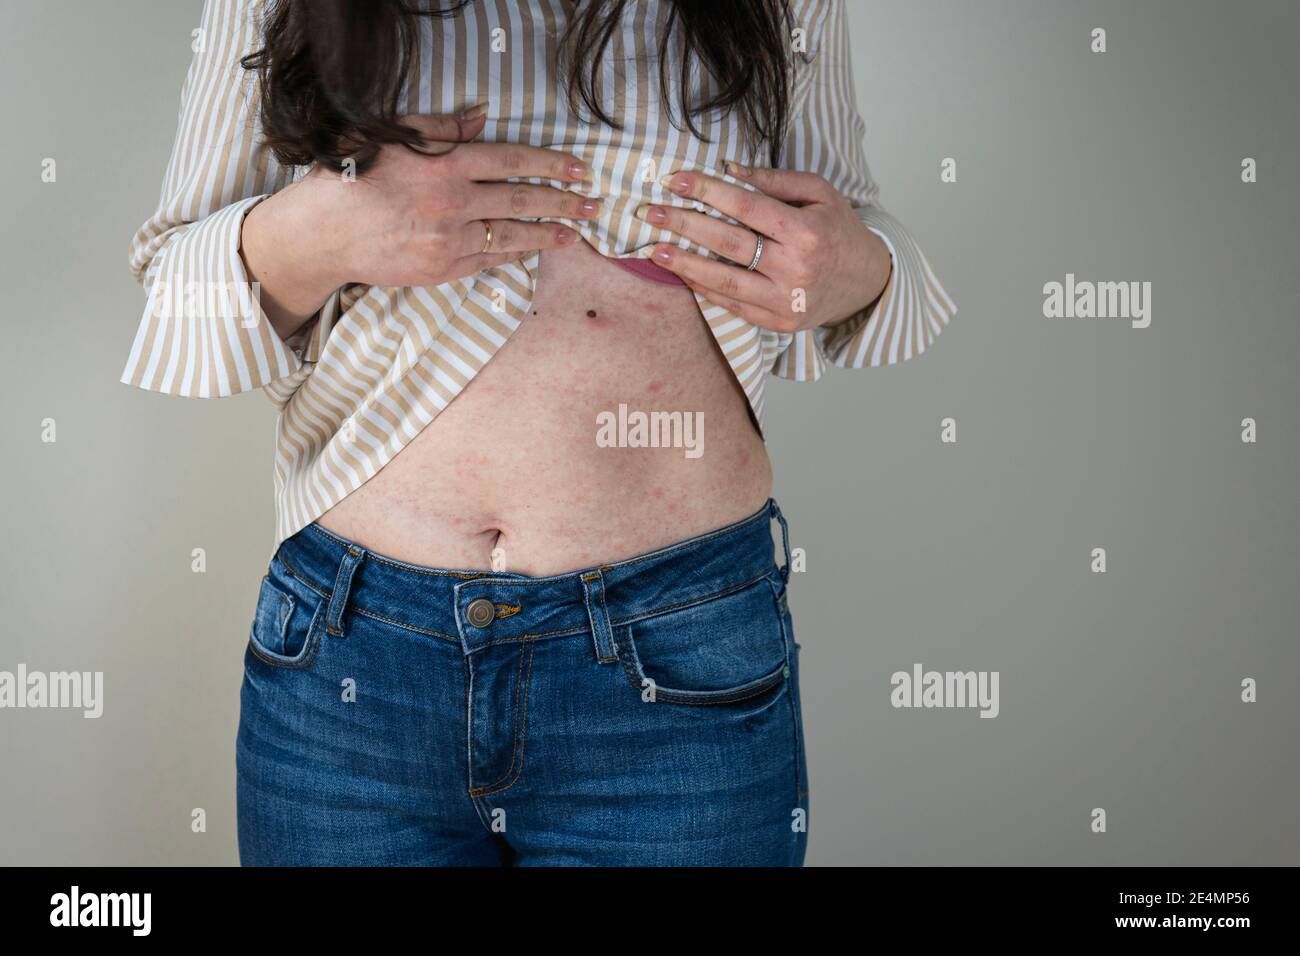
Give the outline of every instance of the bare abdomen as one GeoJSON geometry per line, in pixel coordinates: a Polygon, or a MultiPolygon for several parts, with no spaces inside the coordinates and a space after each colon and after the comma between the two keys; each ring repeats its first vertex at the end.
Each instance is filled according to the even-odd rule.
{"type": "Polygon", "coordinates": [[[766,450],[749,417],[747,402],[688,290],[648,281],[615,266],[580,241],[574,248],[543,252],[531,314],[464,391],[382,470],[319,520],[325,527],[378,553],[425,566],[474,569],[498,568],[531,575],[554,574],[624,559],[721,526],[755,512],[770,494],[771,472],[766,450]],[[669,447],[625,447],[643,437],[636,413],[643,413],[669,447]]]}

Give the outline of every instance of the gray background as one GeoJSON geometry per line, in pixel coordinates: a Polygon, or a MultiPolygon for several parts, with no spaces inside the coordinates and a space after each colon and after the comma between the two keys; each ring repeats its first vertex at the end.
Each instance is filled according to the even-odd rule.
{"type": "MultiPolygon", "coordinates": [[[[1289,0],[1118,2],[876,0],[851,3],[859,97],[884,204],[916,233],[961,312],[924,358],[893,368],[831,373],[817,386],[772,381],[766,422],[781,501],[809,567],[793,584],[812,775],[811,864],[1293,864],[1300,861],[1297,670],[1297,304],[1298,6],[1289,0]],[[1153,282],[1153,324],[1142,331],[1121,320],[1046,320],[1041,286],[1070,272],[1084,279],[1153,282]],[[889,675],[919,662],[938,670],[999,670],[1002,714],[891,708],[889,675]],[[1240,183],[1241,157],[1258,159],[1260,182],[1240,183]],[[1108,29],[1109,53],[1088,52],[1094,26],[1108,29]],[[1091,548],[1108,549],[1109,573],[1090,573],[1091,548]],[[1259,703],[1239,702],[1242,678],[1259,680],[1259,703]],[[956,418],[959,443],[940,444],[939,421],[956,418]],[[1240,420],[1258,419],[1259,444],[1240,442],[1240,420]],[[1108,833],[1089,832],[1091,808],[1107,809],[1108,833]],[[956,158],[958,183],[940,184],[939,163],[956,158]]],[[[1,1],[3,322],[4,549],[0,553],[0,669],[104,670],[107,712],[97,721],[69,711],[0,711],[0,864],[235,863],[234,742],[243,646],[272,531],[273,405],[259,394],[212,402],[149,395],[116,383],[144,301],[126,270],[127,240],[156,203],[200,0],[1,1]],[[44,156],[58,160],[58,184],[39,182],[44,156]],[[208,833],[190,833],[191,808],[207,809],[208,833]],[[207,574],[190,572],[192,548],[207,549],[207,574]],[[57,419],[57,444],[39,441],[45,417],[57,419]]]]}

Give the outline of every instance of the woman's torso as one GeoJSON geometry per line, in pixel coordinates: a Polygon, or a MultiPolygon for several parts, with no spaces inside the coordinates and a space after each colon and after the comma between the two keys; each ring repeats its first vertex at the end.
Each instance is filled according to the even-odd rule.
{"type": "MultiPolygon", "coordinates": [[[[505,343],[441,412],[380,471],[318,519],[325,528],[383,554],[422,565],[470,568],[500,568],[530,574],[558,573],[629,557],[733,522],[760,508],[771,490],[770,463],[734,366],[766,352],[756,332],[728,320],[712,329],[701,314],[702,305],[686,287],[659,284],[629,273],[605,258],[643,254],[663,234],[633,217],[639,203],[671,201],[660,176],[685,167],[720,175],[726,159],[752,163],[755,153],[735,115],[709,120],[707,141],[671,118],[659,81],[656,38],[667,23],[667,4],[630,5],[606,55],[607,89],[618,91],[605,102],[619,123],[616,129],[578,117],[564,95],[557,45],[570,16],[564,5],[545,0],[516,3],[492,0],[427,23],[402,106],[416,112],[444,112],[479,101],[489,105],[484,140],[553,147],[580,155],[593,169],[591,194],[605,202],[597,222],[568,222],[585,241],[543,254],[533,279],[533,299],[505,343]],[[681,448],[600,447],[597,415],[619,416],[620,405],[630,412],[675,412],[703,425],[703,453],[681,448]],[[730,364],[719,348],[719,334],[727,335],[730,364]],[[495,36],[506,37],[506,50],[492,52],[495,36]]],[[[520,283],[519,269],[502,268],[479,274],[468,299],[484,301],[493,290],[520,283]]],[[[669,75],[676,75],[676,50],[669,48],[669,75]]],[[[800,60],[795,86],[807,84],[800,60]]]]}
{"type": "Polygon", "coordinates": [[[688,288],[656,283],[623,270],[580,241],[570,248],[543,252],[529,315],[496,354],[446,409],[377,474],[320,518],[320,525],[369,549],[411,563],[439,567],[506,570],[533,575],[553,574],[630,557],[730,523],[755,511],[770,495],[772,470],[746,398],[688,288]],[[625,447],[644,440],[637,430],[636,413],[681,413],[652,420],[670,447],[625,447]]]}

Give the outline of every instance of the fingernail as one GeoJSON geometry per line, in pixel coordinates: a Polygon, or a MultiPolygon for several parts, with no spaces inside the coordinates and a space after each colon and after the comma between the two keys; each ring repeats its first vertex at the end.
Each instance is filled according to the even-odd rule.
{"type": "Polygon", "coordinates": [[[642,207],[645,211],[645,220],[653,224],[660,225],[666,225],[668,221],[668,216],[666,212],[663,208],[655,206],[642,207]]]}
{"type": "Polygon", "coordinates": [[[583,214],[589,216],[594,216],[598,213],[601,204],[597,201],[588,199],[581,203],[580,209],[583,214]]]}
{"type": "Polygon", "coordinates": [[[586,165],[580,162],[575,161],[568,166],[568,173],[571,178],[576,180],[581,179],[586,175],[586,165]]]}
{"type": "Polygon", "coordinates": [[[727,161],[725,167],[729,174],[738,178],[747,178],[752,175],[752,170],[748,167],[735,162],[727,161]]]}
{"type": "Polygon", "coordinates": [[[665,265],[671,262],[672,257],[672,253],[670,249],[666,247],[656,247],[654,252],[652,258],[658,262],[665,265]]]}
{"type": "Polygon", "coordinates": [[[689,189],[690,183],[688,178],[679,174],[668,174],[661,178],[660,183],[665,187],[673,191],[684,195],[689,189]]]}
{"type": "Polygon", "coordinates": [[[567,244],[573,241],[577,234],[573,230],[566,228],[562,228],[556,232],[556,241],[560,244],[567,244]]]}
{"type": "Polygon", "coordinates": [[[485,101],[467,109],[461,114],[460,118],[465,121],[471,121],[486,115],[490,103],[485,101]]]}

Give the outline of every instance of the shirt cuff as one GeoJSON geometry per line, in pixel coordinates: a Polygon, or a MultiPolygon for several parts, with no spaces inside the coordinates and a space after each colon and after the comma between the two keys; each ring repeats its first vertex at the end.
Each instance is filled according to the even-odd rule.
{"type": "Polygon", "coordinates": [[[814,381],[820,377],[828,363],[851,369],[897,364],[923,353],[956,314],[957,308],[933,272],[920,247],[901,224],[881,208],[873,205],[856,209],[858,217],[885,245],[891,257],[891,272],[885,288],[875,303],[837,322],[796,333],[772,370],[779,376],[799,381],[814,381]]]}
{"type": "Polygon", "coordinates": [[[180,228],[158,254],[159,263],[148,271],[148,300],[121,381],[130,385],[167,394],[204,398],[221,397],[260,388],[295,374],[304,364],[299,351],[278,336],[260,305],[258,287],[250,282],[240,254],[242,226],[247,211],[267,196],[254,196],[234,202],[205,218],[180,228]]]}

